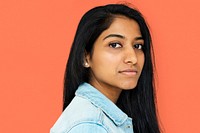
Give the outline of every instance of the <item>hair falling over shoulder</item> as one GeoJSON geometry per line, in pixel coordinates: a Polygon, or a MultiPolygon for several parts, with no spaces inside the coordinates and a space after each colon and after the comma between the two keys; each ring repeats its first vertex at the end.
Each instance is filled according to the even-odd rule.
{"type": "Polygon", "coordinates": [[[155,97],[154,76],[154,67],[153,50],[150,33],[147,24],[145,20],[140,12],[126,5],[122,4],[110,4],[103,6],[99,6],[92,9],[85,13],[79,23],[71,49],[66,68],[64,79],[63,105],[63,111],[75,96],[75,92],[79,85],[84,82],[88,82],[90,77],[89,73],[89,69],[84,67],[83,64],[85,52],[92,54],[93,50],[93,46],[95,41],[103,31],[109,28],[114,19],[117,15],[121,15],[127,17],[136,21],[139,25],[142,36],[144,39],[144,52],[145,60],[143,69],[137,85],[135,89],[129,90],[123,90],[116,104],[116,105],[130,117],[133,119],[133,127],[135,133],[161,133],[158,120],[155,97]]]}

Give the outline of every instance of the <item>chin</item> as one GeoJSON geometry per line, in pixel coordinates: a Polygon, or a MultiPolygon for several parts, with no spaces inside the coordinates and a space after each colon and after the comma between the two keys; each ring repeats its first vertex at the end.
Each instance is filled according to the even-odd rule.
{"type": "Polygon", "coordinates": [[[133,82],[135,83],[122,83],[121,89],[124,90],[129,90],[133,89],[137,86],[137,82],[133,82]]]}

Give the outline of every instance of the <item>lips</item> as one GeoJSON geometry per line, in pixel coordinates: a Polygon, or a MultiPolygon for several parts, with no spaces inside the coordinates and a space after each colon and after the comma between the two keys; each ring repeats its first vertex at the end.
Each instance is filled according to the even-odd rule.
{"type": "Polygon", "coordinates": [[[134,76],[139,72],[135,69],[125,69],[120,71],[119,72],[119,73],[129,76],[134,76]]]}

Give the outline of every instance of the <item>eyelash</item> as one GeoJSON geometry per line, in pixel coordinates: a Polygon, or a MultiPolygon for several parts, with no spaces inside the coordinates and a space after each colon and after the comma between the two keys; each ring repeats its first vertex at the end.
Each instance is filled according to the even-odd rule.
{"type": "Polygon", "coordinates": [[[111,43],[110,42],[109,47],[114,48],[116,48],[122,47],[122,44],[118,43],[111,43]],[[120,45],[117,47],[116,46],[116,45],[120,45]],[[114,46],[115,47],[113,47],[113,46],[114,46]]]}
{"type": "Polygon", "coordinates": [[[136,44],[135,43],[134,48],[141,50],[143,50],[143,45],[141,44],[136,44]]]}
{"type": "MultiPolygon", "coordinates": [[[[121,48],[122,46],[122,44],[118,43],[111,43],[110,42],[109,47],[114,48],[121,48]],[[118,45],[118,46],[117,47],[117,45],[118,45]]],[[[135,44],[133,47],[139,50],[143,50],[143,44],[135,44]]]]}

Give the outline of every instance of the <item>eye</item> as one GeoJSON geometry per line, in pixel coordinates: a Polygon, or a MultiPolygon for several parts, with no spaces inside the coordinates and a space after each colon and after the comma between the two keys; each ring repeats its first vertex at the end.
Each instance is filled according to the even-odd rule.
{"type": "Polygon", "coordinates": [[[135,43],[134,48],[141,50],[143,49],[143,44],[136,44],[135,43]]]}
{"type": "Polygon", "coordinates": [[[109,47],[115,48],[119,48],[123,46],[119,43],[111,43],[110,42],[109,47]]]}

